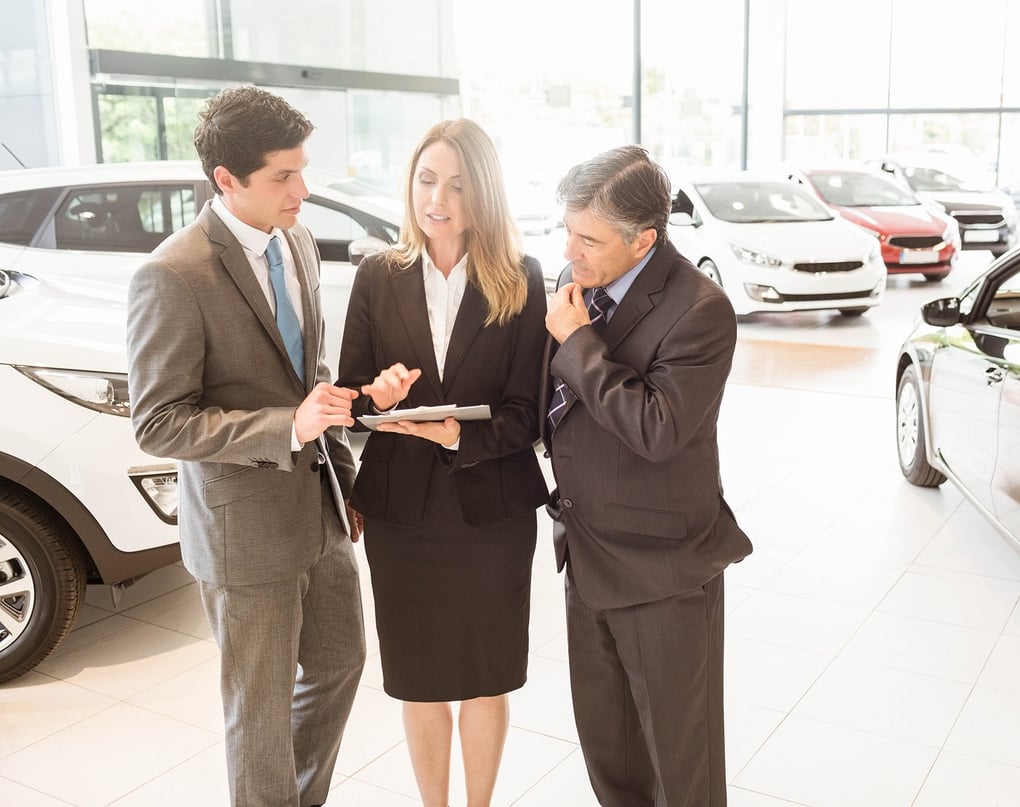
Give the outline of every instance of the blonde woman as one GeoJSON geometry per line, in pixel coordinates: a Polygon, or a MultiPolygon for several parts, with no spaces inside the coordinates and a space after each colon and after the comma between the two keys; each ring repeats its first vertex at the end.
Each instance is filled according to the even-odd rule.
{"type": "Polygon", "coordinates": [[[477,123],[462,119],[442,122],[428,131],[413,153],[406,180],[405,213],[400,246],[364,259],[355,278],[342,344],[338,385],[362,391],[353,404],[355,416],[424,405],[489,405],[491,420],[388,423],[368,437],[350,503],[363,517],[386,693],[401,700],[409,754],[425,807],[447,807],[454,703],[459,701],[458,721],[469,807],[487,807],[491,799],[509,723],[508,694],[526,680],[531,567],[536,541],[536,509],[549,499],[533,445],[539,436],[538,394],[545,336],[546,299],[540,265],[522,252],[519,236],[508,210],[501,169],[493,143],[477,123]]]}

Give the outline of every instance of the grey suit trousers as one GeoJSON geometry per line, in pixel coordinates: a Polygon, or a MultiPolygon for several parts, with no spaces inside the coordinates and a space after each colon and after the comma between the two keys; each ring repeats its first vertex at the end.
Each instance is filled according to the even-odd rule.
{"type": "Polygon", "coordinates": [[[203,605],[221,652],[221,689],[225,719],[228,772],[232,807],[307,807],[324,804],[344,729],[364,666],[365,644],[358,566],[350,539],[342,533],[338,517],[327,495],[323,513],[325,538],[321,555],[309,569],[292,579],[251,586],[214,585],[198,581],[203,605]]]}

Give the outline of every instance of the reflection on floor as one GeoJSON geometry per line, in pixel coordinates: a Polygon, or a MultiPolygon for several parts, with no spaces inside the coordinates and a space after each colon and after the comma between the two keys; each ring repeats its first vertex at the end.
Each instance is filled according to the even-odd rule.
{"type": "MultiPolygon", "coordinates": [[[[935,491],[912,488],[900,476],[895,461],[891,362],[917,308],[903,299],[952,293],[906,282],[890,289],[888,321],[878,310],[851,324],[823,315],[741,321],[741,341],[724,407],[720,437],[727,496],[756,546],[754,554],[727,572],[727,740],[731,807],[978,807],[1020,804],[1020,558],[949,485],[935,491]]],[[[4,807],[216,805],[227,803],[216,656],[189,574],[175,565],[128,589],[117,610],[104,589],[92,590],[76,630],[55,656],[20,681],[0,687],[0,802],[4,807]]],[[[494,804],[503,807],[586,807],[593,806],[569,705],[561,579],[554,573],[548,522],[543,519],[535,570],[529,682],[512,698],[512,726],[494,804]]],[[[399,707],[383,693],[370,606],[367,613],[371,655],[340,757],[330,804],[363,807],[400,807],[419,803],[402,736],[399,707]]],[[[457,766],[452,805],[464,807],[457,766]]],[[[371,603],[367,566],[363,579],[366,606],[371,603]]]]}

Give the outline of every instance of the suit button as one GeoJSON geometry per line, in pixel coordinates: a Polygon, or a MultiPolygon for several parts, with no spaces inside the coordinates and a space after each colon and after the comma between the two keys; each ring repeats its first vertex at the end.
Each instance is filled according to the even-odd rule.
{"type": "Polygon", "coordinates": [[[319,463],[316,461],[312,461],[310,465],[310,468],[313,472],[317,472],[319,469],[319,463]]]}
{"type": "Polygon", "coordinates": [[[562,498],[562,503],[563,507],[567,508],[571,508],[573,507],[573,503],[571,499],[569,498],[564,498],[563,500],[562,498]]]}

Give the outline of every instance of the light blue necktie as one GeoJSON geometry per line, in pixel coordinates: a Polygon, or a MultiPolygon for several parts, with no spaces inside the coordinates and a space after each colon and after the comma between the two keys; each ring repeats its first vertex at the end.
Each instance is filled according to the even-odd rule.
{"type": "Polygon", "coordinates": [[[268,262],[269,274],[276,300],[276,322],[294,369],[300,379],[304,381],[304,360],[302,335],[299,321],[286,287],[283,258],[278,236],[272,236],[265,252],[268,262]]]}

